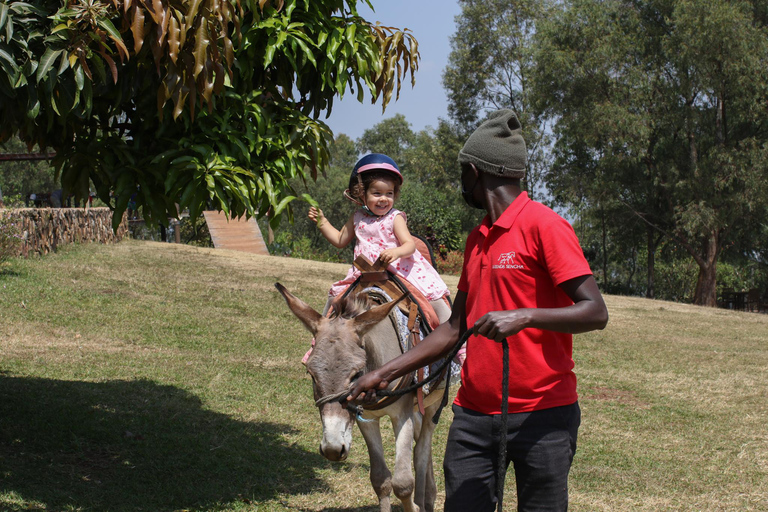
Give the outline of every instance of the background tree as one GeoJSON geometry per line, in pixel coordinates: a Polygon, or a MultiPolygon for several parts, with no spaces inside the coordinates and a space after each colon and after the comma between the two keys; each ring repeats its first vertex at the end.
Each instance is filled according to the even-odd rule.
{"type": "Polygon", "coordinates": [[[314,179],[328,161],[329,128],[317,118],[332,109],[334,99],[349,90],[362,101],[366,91],[384,107],[399,90],[405,74],[418,68],[418,54],[411,33],[371,24],[357,15],[357,0],[194,0],[145,2],[136,0],[45,0],[34,3],[6,0],[0,2],[0,137],[1,142],[16,134],[29,146],[52,147],[57,153],[56,164],[64,189],[84,198],[91,181],[100,197],[114,208],[116,223],[133,195],[148,221],[164,223],[177,214],[177,205],[194,215],[211,206],[233,215],[264,215],[268,210],[276,224],[295,198],[289,183],[292,178],[314,179]]]}
{"type": "MultiPolygon", "coordinates": [[[[0,162],[0,187],[5,197],[6,207],[11,204],[10,199],[14,198],[20,202],[25,200],[31,193],[50,192],[59,187],[54,179],[56,173],[47,161],[17,160],[0,162]]],[[[15,137],[0,145],[0,153],[10,153],[19,154],[28,152],[27,146],[15,137]]]]}
{"type": "Polygon", "coordinates": [[[413,145],[407,155],[406,164],[418,180],[449,192],[457,192],[459,188],[461,171],[458,161],[458,154],[465,141],[455,124],[443,119],[439,119],[437,128],[429,127],[415,134],[413,145]]]}
{"type": "MultiPolygon", "coordinates": [[[[656,246],[666,238],[689,254],[699,267],[693,302],[714,307],[716,300],[717,263],[723,250],[748,233],[755,233],[759,226],[753,221],[764,217],[766,206],[765,121],[768,44],[765,21],[757,4],[746,2],[667,0],[622,2],[587,1],[565,3],[538,25],[539,47],[536,85],[540,106],[557,121],[554,131],[558,140],[552,184],[565,202],[598,211],[610,211],[619,203],[645,223],[648,273],[652,277],[656,246]]],[[[620,231],[623,216],[611,215],[604,217],[620,231]]]]}
{"type": "Polygon", "coordinates": [[[503,0],[459,0],[461,14],[456,17],[456,31],[451,40],[451,51],[448,64],[443,75],[443,83],[449,98],[448,114],[466,137],[484,117],[484,112],[504,108],[513,109],[521,122],[528,151],[528,167],[524,186],[533,197],[542,192],[542,179],[549,165],[549,147],[551,143],[545,117],[539,115],[532,107],[531,74],[536,63],[533,55],[536,25],[546,14],[547,0],[527,0],[511,2],[503,0]]]}
{"type": "Polygon", "coordinates": [[[357,149],[361,154],[372,153],[380,153],[388,155],[400,166],[405,165],[406,154],[412,147],[415,141],[415,135],[410,124],[403,114],[396,114],[392,117],[382,120],[373,127],[365,130],[357,142],[357,149]]]}

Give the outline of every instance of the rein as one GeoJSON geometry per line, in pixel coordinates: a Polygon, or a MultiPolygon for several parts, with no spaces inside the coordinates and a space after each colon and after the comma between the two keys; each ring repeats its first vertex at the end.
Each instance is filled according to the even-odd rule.
{"type": "MultiPolygon", "coordinates": [[[[392,390],[376,390],[376,395],[398,397],[412,392],[435,380],[439,377],[443,370],[447,368],[461,347],[467,340],[473,331],[467,330],[461,337],[449,354],[439,366],[439,367],[432,371],[427,378],[402,389],[392,390]]],[[[315,404],[318,408],[328,403],[335,402],[344,402],[350,395],[351,385],[350,388],[331,395],[327,395],[316,400],[315,404]]],[[[450,372],[448,372],[446,379],[446,386],[441,405],[441,409],[447,403],[448,387],[450,380],[450,372]]],[[[433,418],[433,422],[437,423],[441,412],[439,409],[433,418]]],[[[351,404],[347,407],[356,411],[359,409],[351,404]]]]}

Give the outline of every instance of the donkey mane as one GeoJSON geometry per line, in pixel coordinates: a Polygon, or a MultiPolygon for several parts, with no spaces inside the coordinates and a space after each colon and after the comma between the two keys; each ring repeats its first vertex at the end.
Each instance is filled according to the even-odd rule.
{"type": "Polygon", "coordinates": [[[351,294],[341,299],[338,303],[334,304],[334,311],[330,318],[335,318],[340,317],[346,319],[352,319],[363,313],[371,308],[373,304],[365,293],[358,293],[356,294],[351,294]]]}

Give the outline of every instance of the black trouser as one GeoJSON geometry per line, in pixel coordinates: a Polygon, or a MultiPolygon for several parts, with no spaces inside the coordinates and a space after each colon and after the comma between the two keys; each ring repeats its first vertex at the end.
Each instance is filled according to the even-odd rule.
{"type": "MultiPolygon", "coordinates": [[[[515,472],[519,511],[566,511],[568,504],[567,478],[575,452],[581,413],[577,402],[571,405],[526,413],[509,414],[507,434],[507,466],[512,462],[515,472]]],[[[502,415],[488,415],[453,405],[454,419],[449,432],[444,462],[446,493],[445,512],[491,512],[496,506],[496,488],[499,433],[502,415]]]]}

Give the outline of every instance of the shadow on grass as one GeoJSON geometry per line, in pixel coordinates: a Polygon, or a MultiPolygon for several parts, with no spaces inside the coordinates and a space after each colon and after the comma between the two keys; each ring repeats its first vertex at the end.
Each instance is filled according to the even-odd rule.
{"type": "Polygon", "coordinates": [[[6,376],[0,373],[0,495],[12,496],[11,503],[0,501],[0,508],[17,506],[21,510],[35,504],[48,510],[135,510],[158,511],[186,509],[218,509],[273,499],[282,493],[309,493],[325,486],[315,472],[329,463],[322,457],[291,444],[283,436],[295,431],[290,425],[261,422],[242,422],[221,414],[203,409],[200,400],[189,392],[145,380],[96,383],[6,376]]]}

